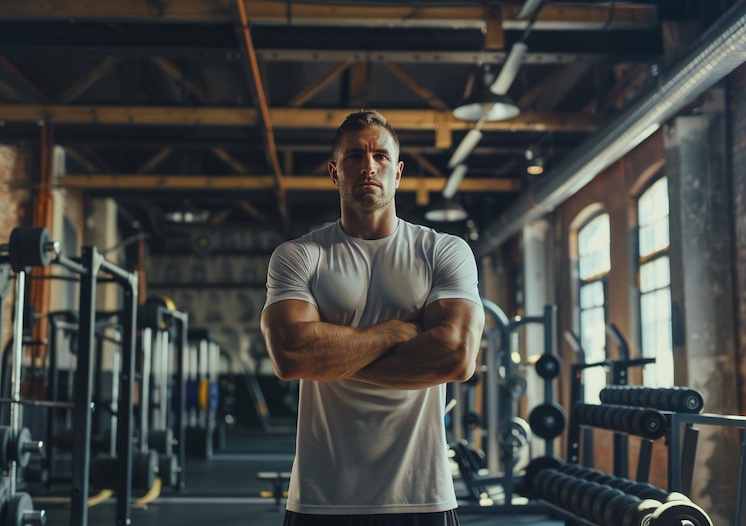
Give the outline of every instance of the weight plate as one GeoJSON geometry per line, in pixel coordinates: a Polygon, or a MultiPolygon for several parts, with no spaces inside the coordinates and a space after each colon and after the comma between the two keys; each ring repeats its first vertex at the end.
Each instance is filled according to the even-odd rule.
{"type": "Polygon", "coordinates": [[[162,454],[158,456],[158,475],[165,486],[172,487],[176,487],[178,483],[178,475],[180,470],[176,455],[170,454],[162,454]]]}
{"type": "Polygon", "coordinates": [[[535,364],[535,370],[540,377],[546,380],[551,380],[555,378],[560,374],[562,362],[559,356],[555,354],[542,354],[535,364]]]}
{"type": "Polygon", "coordinates": [[[5,523],[9,526],[23,526],[28,523],[24,520],[24,516],[34,511],[33,502],[31,497],[28,493],[18,492],[13,495],[6,504],[5,519],[5,523]]]}
{"type": "Polygon", "coordinates": [[[13,430],[8,426],[0,426],[0,466],[7,468],[12,460],[11,444],[13,440],[13,430]]]}
{"type": "Polygon", "coordinates": [[[159,461],[157,451],[134,452],[132,466],[132,483],[133,489],[144,490],[150,490],[154,484],[156,475],[158,473],[159,461]]]}
{"type": "Polygon", "coordinates": [[[30,430],[24,426],[17,434],[14,441],[10,442],[12,447],[14,459],[19,467],[26,467],[30,461],[31,451],[24,452],[23,448],[25,444],[33,442],[30,430]]]}
{"type": "Polygon", "coordinates": [[[565,427],[566,418],[564,409],[558,403],[552,402],[539,405],[534,408],[529,416],[529,425],[534,434],[539,437],[548,440],[552,439],[560,435],[563,431],[565,427]]]}
{"type": "Polygon", "coordinates": [[[52,260],[52,253],[45,248],[50,239],[48,230],[44,227],[25,227],[21,228],[15,228],[11,233],[8,250],[11,267],[15,273],[23,271],[28,267],[33,267],[48,266],[52,260]]]}

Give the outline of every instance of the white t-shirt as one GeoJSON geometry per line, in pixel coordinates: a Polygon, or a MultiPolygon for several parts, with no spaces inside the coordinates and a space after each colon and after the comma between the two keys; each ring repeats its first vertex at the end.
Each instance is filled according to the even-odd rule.
{"type": "MultiPolygon", "coordinates": [[[[297,450],[290,481],[287,509],[298,513],[329,514],[421,513],[443,511],[457,507],[449,463],[444,424],[445,384],[419,390],[388,389],[352,380],[329,382],[300,380],[297,450]]],[[[469,246],[463,239],[399,220],[396,230],[384,239],[362,240],[345,235],[338,222],[279,246],[272,255],[268,273],[266,306],[285,299],[304,300],[318,307],[322,322],[363,328],[390,319],[412,320],[421,318],[424,307],[439,299],[462,298],[481,305],[476,264],[469,246]]]]}

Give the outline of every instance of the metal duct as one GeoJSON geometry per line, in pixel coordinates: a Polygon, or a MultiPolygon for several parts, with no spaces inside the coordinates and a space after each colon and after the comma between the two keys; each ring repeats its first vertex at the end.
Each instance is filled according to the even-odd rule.
{"type": "Polygon", "coordinates": [[[657,86],[588,139],[566,158],[540,183],[524,192],[491,224],[487,227],[473,249],[477,257],[485,256],[527,224],[547,214],[587,184],[598,174],[637,146],[686,105],[746,61],[746,2],[741,2],[730,9],[699,38],[688,55],[662,76],[657,86]]]}

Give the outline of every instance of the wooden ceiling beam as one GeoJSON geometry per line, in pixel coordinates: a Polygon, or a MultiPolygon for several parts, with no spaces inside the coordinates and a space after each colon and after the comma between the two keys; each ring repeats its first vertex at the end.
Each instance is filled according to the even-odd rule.
{"type": "MultiPolygon", "coordinates": [[[[383,4],[379,6],[371,5],[332,5],[321,3],[262,0],[243,0],[249,10],[251,23],[278,24],[330,25],[475,27],[485,28],[485,9],[480,6],[427,6],[383,4]]],[[[120,0],[116,2],[62,2],[58,0],[3,0],[0,4],[0,19],[29,18],[56,19],[105,19],[110,20],[138,18],[167,21],[203,21],[224,22],[232,19],[230,0],[160,0],[156,2],[145,2],[141,0],[120,0]]],[[[611,7],[607,4],[548,4],[542,10],[533,28],[597,29],[607,24],[610,29],[631,27],[649,28],[657,24],[657,8],[652,2],[646,5],[618,3],[613,6],[613,17],[609,25],[609,14],[611,7]]],[[[518,4],[500,6],[503,27],[519,29],[528,22],[515,19],[522,7],[518,4]]]]}
{"type": "MultiPolygon", "coordinates": [[[[259,126],[257,112],[254,108],[234,107],[168,107],[122,106],[31,104],[0,104],[0,114],[5,121],[33,122],[48,121],[58,124],[102,124],[126,126],[130,125],[193,126],[242,126],[259,126]]],[[[592,133],[603,122],[604,116],[600,114],[549,112],[525,112],[510,120],[484,123],[482,132],[571,132],[592,133]]],[[[449,131],[468,131],[473,127],[473,123],[454,118],[450,112],[425,109],[409,110],[380,108],[382,112],[396,129],[418,131],[436,131],[440,128],[449,131]]],[[[273,108],[269,111],[274,128],[295,129],[318,129],[335,130],[353,109],[323,109],[273,108]]]]}
{"type": "MultiPolygon", "coordinates": [[[[170,190],[237,191],[269,191],[275,189],[275,181],[273,175],[245,176],[220,176],[174,175],[111,174],[100,173],[96,174],[67,174],[58,179],[57,186],[61,188],[80,190],[112,191],[131,190],[170,190]]],[[[520,190],[520,181],[509,178],[465,178],[459,187],[459,192],[511,192],[520,190]]],[[[285,175],[285,182],[287,191],[338,191],[328,176],[289,176],[285,175]]],[[[431,192],[441,192],[447,181],[447,177],[402,177],[398,192],[416,192],[423,188],[431,192]]]]}
{"type": "Polygon", "coordinates": [[[287,103],[287,107],[300,107],[314,96],[326,86],[335,78],[352,64],[352,61],[343,61],[333,67],[318,80],[307,86],[287,103]]]}
{"type": "Polygon", "coordinates": [[[76,99],[92,85],[108,73],[112,69],[121,62],[121,57],[112,56],[108,56],[86,74],[71,85],[61,94],[57,97],[57,101],[62,102],[71,102],[76,99]]]}

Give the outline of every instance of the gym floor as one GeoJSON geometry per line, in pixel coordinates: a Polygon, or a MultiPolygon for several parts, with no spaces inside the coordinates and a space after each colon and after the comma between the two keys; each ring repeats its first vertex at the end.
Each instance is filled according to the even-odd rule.
{"type": "MultiPolygon", "coordinates": [[[[259,493],[272,490],[271,482],[257,479],[257,473],[264,471],[290,471],[296,441],[293,434],[263,434],[235,431],[230,434],[223,451],[215,452],[210,459],[188,458],[185,474],[185,490],[164,489],[159,497],[142,509],[131,509],[132,526],[160,526],[168,524],[183,526],[214,524],[222,526],[278,526],[282,524],[284,501],[279,504],[272,498],[262,498],[259,493]]],[[[493,512],[482,509],[475,512],[462,508],[459,512],[460,522],[465,525],[481,526],[507,524],[514,526],[561,526],[564,521],[535,513],[506,513],[498,508],[493,512]]],[[[47,526],[70,525],[69,496],[65,494],[64,484],[43,492],[31,486],[18,489],[32,494],[35,509],[45,509],[47,517],[47,526]]],[[[90,526],[116,525],[116,496],[107,500],[89,508],[88,522],[90,526]]]]}

